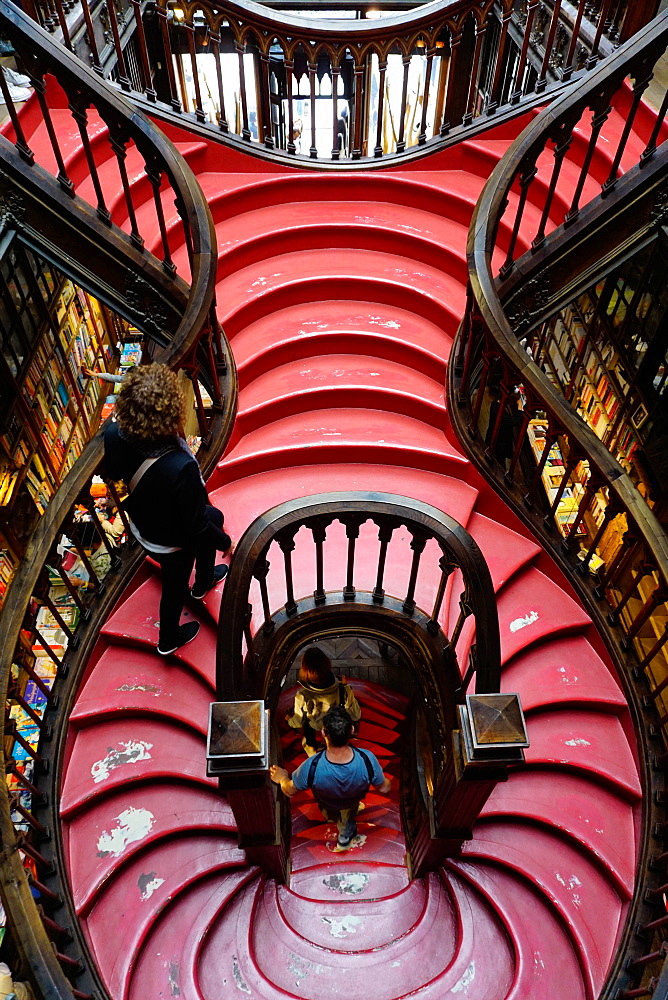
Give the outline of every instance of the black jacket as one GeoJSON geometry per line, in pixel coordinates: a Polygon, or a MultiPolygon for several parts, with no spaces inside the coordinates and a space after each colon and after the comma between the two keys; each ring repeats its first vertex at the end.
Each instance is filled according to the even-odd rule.
{"type": "MultiPolygon", "coordinates": [[[[207,514],[208,495],[202,482],[198,464],[192,456],[180,449],[175,437],[174,450],[163,455],[147,470],[132,493],[124,502],[124,506],[140,533],[146,540],[155,544],[191,549],[203,541],[207,541],[223,550],[229,543],[227,536],[211,522],[207,514]]],[[[106,473],[112,479],[121,479],[127,484],[147,456],[120,436],[118,423],[112,422],[104,431],[106,473]]]]}

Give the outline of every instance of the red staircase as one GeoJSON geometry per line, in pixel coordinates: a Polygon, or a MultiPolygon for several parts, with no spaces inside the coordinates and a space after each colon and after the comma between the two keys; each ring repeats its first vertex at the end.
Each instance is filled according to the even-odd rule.
{"type": "MultiPolygon", "coordinates": [[[[356,684],[364,715],[360,743],[375,750],[394,781],[390,797],[370,795],[359,825],[366,842],[346,855],[330,852],[333,835],[306,792],[293,799],[292,879],[287,889],[247,866],[236,842],[232,813],[204,772],[206,718],[213,687],[218,592],[188,610],[204,624],[197,639],[166,662],[156,655],[159,577],[148,564],[106,625],[71,717],[61,797],[62,828],[73,898],[94,958],[113,1000],[259,998],[392,1000],[414,994],[425,1000],[465,997],[490,1000],[594,1000],[603,984],[632,890],[638,833],[640,789],[626,704],[590,620],[554,566],[464,457],[452,433],[443,401],[443,385],[452,339],[463,312],[467,223],[485,178],[520,126],[516,124],[404,168],[330,173],[276,166],[172,133],[199,176],[215,218],[219,249],[218,313],[236,354],[241,390],[236,432],[209,485],[235,538],[261,513],[284,500],[331,490],[383,490],[432,503],[465,525],[484,551],[496,586],[502,643],[504,691],[520,691],[531,741],[526,767],[495,790],[460,857],[427,878],[408,882],[398,804],[403,697],[370,684],[356,684]]],[[[73,179],[86,168],[72,130],[61,139],[73,179]]],[[[296,736],[286,734],[283,747],[289,768],[303,754],[296,736]]],[[[165,204],[171,228],[180,225],[172,204],[165,204]]],[[[582,159],[584,138],[568,154],[582,159]]],[[[38,128],[29,145],[45,141],[38,128]]]]}

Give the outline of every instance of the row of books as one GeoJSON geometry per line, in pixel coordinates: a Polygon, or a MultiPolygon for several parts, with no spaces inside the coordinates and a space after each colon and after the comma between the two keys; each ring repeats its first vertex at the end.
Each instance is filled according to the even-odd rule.
{"type": "Polygon", "coordinates": [[[3,600],[8,585],[13,575],[15,568],[14,560],[10,552],[3,548],[0,552],[0,596],[3,600]]]}

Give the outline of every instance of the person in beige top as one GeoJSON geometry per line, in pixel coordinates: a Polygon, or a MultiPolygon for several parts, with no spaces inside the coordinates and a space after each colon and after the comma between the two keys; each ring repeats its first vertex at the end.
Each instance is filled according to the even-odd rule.
{"type": "Polygon", "coordinates": [[[318,646],[311,646],[303,654],[298,677],[299,689],[296,695],[292,714],[288,713],[286,719],[291,728],[303,730],[302,745],[309,757],[317,753],[317,732],[322,730],[323,720],[333,706],[345,707],[355,727],[361,718],[361,710],[351,686],[334,675],[329,657],[318,646]]]}

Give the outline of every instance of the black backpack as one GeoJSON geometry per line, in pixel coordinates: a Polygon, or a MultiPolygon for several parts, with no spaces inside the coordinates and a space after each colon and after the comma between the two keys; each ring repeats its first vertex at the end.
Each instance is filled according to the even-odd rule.
{"type": "MultiPolygon", "coordinates": [[[[320,751],[311,758],[310,763],[307,780],[307,788],[311,790],[313,787],[316,771],[321,758],[327,749],[320,751]]],[[[358,752],[364,761],[370,786],[373,782],[373,766],[367,753],[359,748],[353,747],[353,753],[358,752]]]]}

